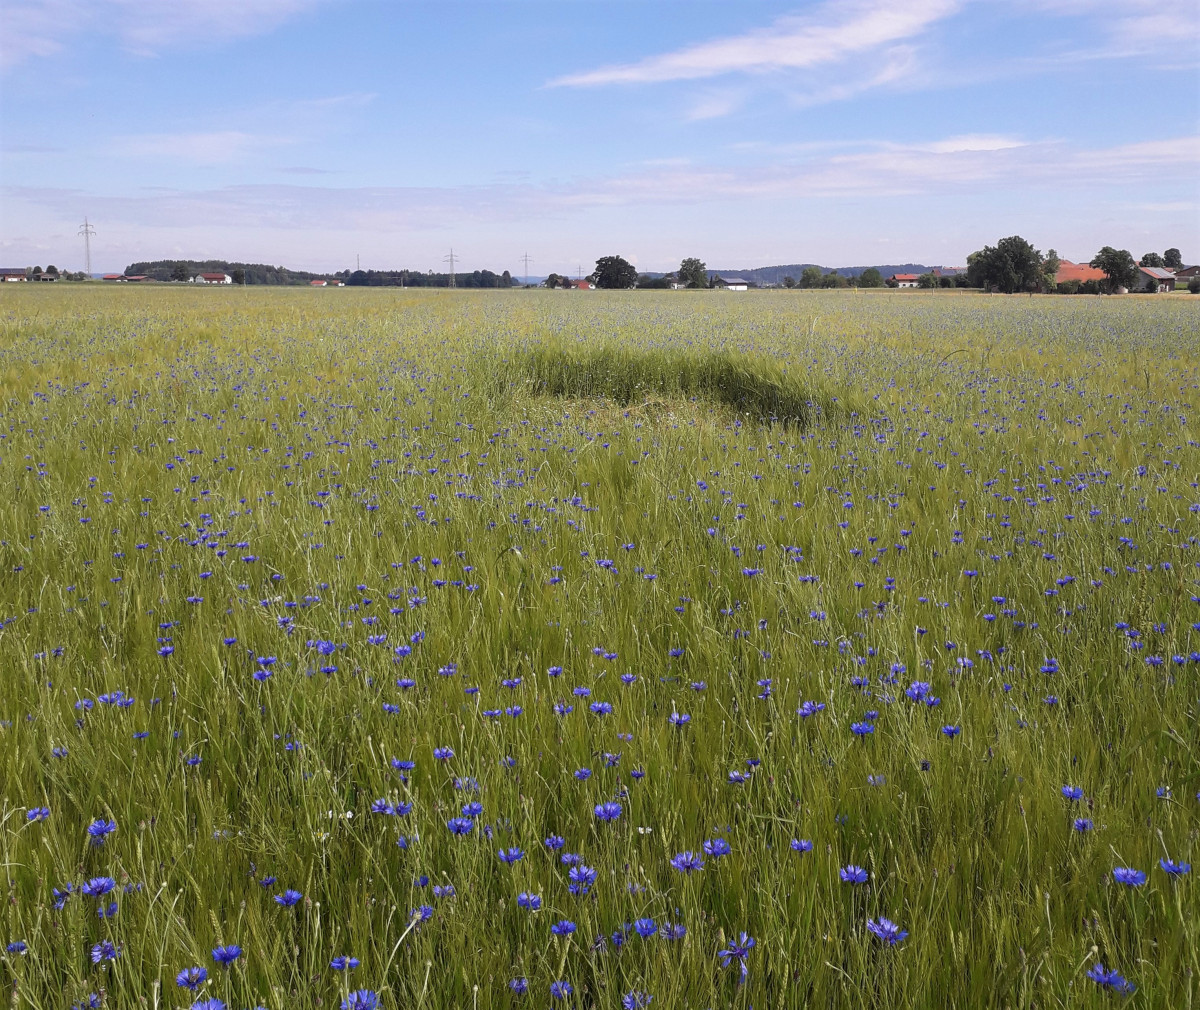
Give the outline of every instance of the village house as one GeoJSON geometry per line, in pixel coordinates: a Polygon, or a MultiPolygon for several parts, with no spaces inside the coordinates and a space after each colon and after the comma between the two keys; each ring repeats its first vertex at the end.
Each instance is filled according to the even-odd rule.
{"type": "Polygon", "coordinates": [[[1108,278],[1103,271],[1086,264],[1079,264],[1063,259],[1055,275],[1055,283],[1060,284],[1071,281],[1082,283],[1088,281],[1104,282],[1108,278]]]}
{"type": "Polygon", "coordinates": [[[896,288],[915,288],[919,286],[919,275],[910,273],[899,273],[891,276],[888,280],[893,283],[896,288]]]}
{"type": "Polygon", "coordinates": [[[1176,282],[1176,274],[1169,269],[1156,267],[1138,267],[1139,281],[1137,289],[1162,293],[1167,293],[1174,290],[1176,282]]]}
{"type": "Polygon", "coordinates": [[[27,282],[27,276],[25,268],[0,268],[0,282],[27,282]]]}
{"type": "Polygon", "coordinates": [[[749,282],[743,278],[737,277],[724,278],[716,277],[713,282],[713,287],[719,290],[734,291],[747,291],[749,287],[749,282]]]}
{"type": "Polygon", "coordinates": [[[1182,268],[1174,272],[1177,284],[1181,284],[1185,285],[1191,280],[1200,276],[1200,265],[1195,265],[1182,268]]]}
{"type": "Polygon", "coordinates": [[[197,275],[193,278],[193,282],[199,284],[223,284],[227,285],[232,284],[232,278],[229,274],[221,273],[202,273],[197,275]]]}

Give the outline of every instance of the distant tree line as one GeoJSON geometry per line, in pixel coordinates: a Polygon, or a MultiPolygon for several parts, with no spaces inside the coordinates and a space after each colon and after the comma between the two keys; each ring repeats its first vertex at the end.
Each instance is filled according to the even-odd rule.
{"type": "MultiPolygon", "coordinates": [[[[366,270],[346,271],[333,275],[343,280],[347,286],[396,287],[450,287],[451,274],[405,270],[386,271],[366,270]]],[[[513,286],[511,274],[507,269],[500,274],[487,270],[477,270],[470,272],[456,272],[453,276],[455,288],[507,288],[513,286]]]]}
{"type": "MultiPolygon", "coordinates": [[[[288,269],[282,266],[214,260],[203,261],[182,260],[138,261],[126,267],[124,273],[128,276],[146,276],[159,281],[185,282],[202,273],[228,273],[235,284],[284,286],[289,285],[307,285],[314,280],[341,280],[348,286],[450,287],[450,274],[409,270],[381,271],[344,270],[330,274],[288,269]]],[[[509,271],[497,274],[489,270],[479,270],[468,273],[455,273],[454,278],[455,286],[475,288],[511,287],[512,281],[509,271]]]]}
{"type": "Polygon", "coordinates": [[[235,284],[266,285],[303,285],[314,279],[326,279],[329,275],[289,269],[281,266],[214,260],[201,261],[183,260],[136,261],[124,269],[125,276],[146,276],[157,281],[185,282],[202,273],[225,273],[230,275],[235,284]]]}
{"type": "MultiPolygon", "coordinates": [[[[1184,265],[1179,248],[1170,248],[1162,254],[1148,253],[1136,262],[1129,251],[1105,246],[1087,264],[1105,274],[1103,280],[1066,280],[1060,283],[1056,279],[1062,262],[1053,248],[1044,256],[1021,236],[1011,236],[968,256],[967,276],[972,286],[1006,293],[1033,292],[1098,294],[1137,290],[1143,287],[1147,290],[1157,290],[1156,279],[1140,285],[1139,267],[1161,267],[1178,271],[1184,265]]],[[[1200,294],[1200,283],[1189,285],[1189,290],[1200,294]]]]}
{"type": "Polygon", "coordinates": [[[85,272],[60,271],[55,265],[49,264],[44,270],[40,265],[25,269],[26,277],[32,281],[82,281],[90,279],[85,272]]]}

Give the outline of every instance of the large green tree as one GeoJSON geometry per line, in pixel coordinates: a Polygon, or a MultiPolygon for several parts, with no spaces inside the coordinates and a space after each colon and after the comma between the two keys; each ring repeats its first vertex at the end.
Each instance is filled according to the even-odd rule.
{"type": "Polygon", "coordinates": [[[706,264],[697,258],[689,257],[682,261],[678,273],[679,281],[689,288],[708,288],[708,276],[706,264]]]}
{"type": "Polygon", "coordinates": [[[858,286],[866,288],[879,288],[884,286],[884,280],[880,272],[877,268],[872,267],[863,271],[858,280],[858,286]]]}
{"type": "Polygon", "coordinates": [[[820,268],[816,266],[808,266],[802,272],[799,284],[803,288],[812,288],[819,287],[822,282],[822,274],[820,268]]]}
{"type": "Polygon", "coordinates": [[[1014,235],[1000,240],[995,247],[988,246],[968,256],[968,275],[972,286],[998,290],[1007,293],[1036,290],[1043,284],[1043,260],[1038,250],[1022,237],[1014,235]]]}
{"type": "Polygon", "coordinates": [[[1090,262],[1090,266],[1101,270],[1107,277],[1106,287],[1111,294],[1119,288],[1132,289],[1136,283],[1138,276],[1138,267],[1128,250],[1117,250],[1110,246],[1104,246],[1090,262]]]}
{"type": "Polygon", "coordinates": [[[1166,250],[1163,255],[1164,266],[1169,269],[1175,270],[1182,269],[1183,262],[1180,250],[1173,247],[1166,250]]]}
{"type": "Polygon", "coordinates": [[[1153,267],[1160,268],[1164,267],[1164,258],[1155,252],[1148,252],[1142,256],[1138,264],[1143,267],[1153,267]]]}
{"type": "Polygon", "coordinates": [[[595,282],[598,287],[604,289],[625,289],[632,288],[636,285],[638,278],[637,270],[630,263],[620,256],[604,256],[596,261],[596,267],[594,272],[595,282]]]}
{"type": "Polygon", "coordinates": [[[1043,290],[1053,293],[1057,287],[1056,277],[1062,262],[1056,251],[1052,247],[1046,255],[1042,264],[1043,279],[1042,284],[1043,290]]]}

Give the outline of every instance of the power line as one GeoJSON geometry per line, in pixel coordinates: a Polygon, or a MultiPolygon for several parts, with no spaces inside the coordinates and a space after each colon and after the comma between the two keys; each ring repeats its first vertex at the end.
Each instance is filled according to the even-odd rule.
{"type": "Polygon", "coordinates": [[[529,264],[534,261],[527,252],[523,255],[522,259],[524,263],[525,271],[525,285],[529,286],[529,264]]]}
{"type": "Polygon", "coordinates": [[[455,280],[455,274],[454,267],[456,256],[452,247],[449,254],[443,258],[443,262],[448,262],[450,270],[449,281],[449,287],[452,288],[456,287],[455,280]]]}
{"type": "Polygon", "coordinates": [[[77,234],[83,237],[85,249],[85,272],[90,279],[92,269],[90,251],[90,238],[96,234],[94,227],[92,227],[85,215],[85,222],[81,225],[77,234]]]}

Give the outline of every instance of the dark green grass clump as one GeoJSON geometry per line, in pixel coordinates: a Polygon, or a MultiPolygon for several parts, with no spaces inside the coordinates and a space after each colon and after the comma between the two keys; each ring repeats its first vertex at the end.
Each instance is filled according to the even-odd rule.
{"type": "Polygon", "coordinates": [[[509,355],[492,375],[493,386],[498,392],[523,387],[532,395],[569,399],[605,399],[626,406],[657,400],[699,400],[718,404],[760,420],[805,427],[834,412],[840,401],[834,396],[819,394],[797,382],[775,361],[717,350],[682,348],[634,348],[605,343],[568,344],[557,342],[524,347],[509,355]]]}

